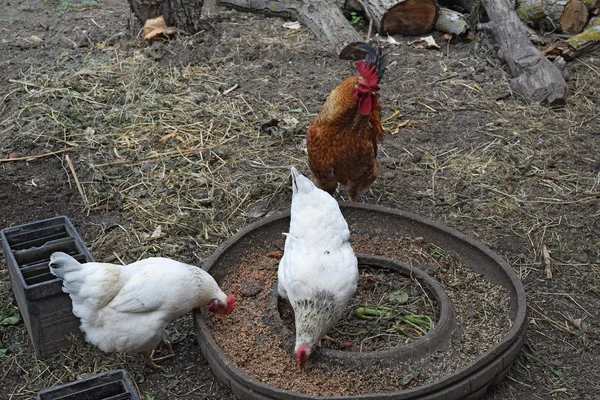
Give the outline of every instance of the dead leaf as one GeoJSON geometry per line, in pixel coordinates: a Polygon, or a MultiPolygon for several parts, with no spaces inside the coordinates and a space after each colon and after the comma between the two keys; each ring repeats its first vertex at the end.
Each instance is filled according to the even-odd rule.
{"type": "Polygon", "coordinates": [[[428,36],[426,37],[422,37],[419,39],[408,43],[408,44],[413,46],[418,49],[428,49],[441,50],[441,48],[435,41],[433,37],[434,36],[428,36]]]}
{"type": "Polygon", "coordinates": [[[172,36],[177,33],[177,28],[167,27],[167,26],[163,16],[158,17],[146,20],[143,30],[144,36],[144,40],[148,41],[155,40],[161,38],[168,38],[172,36]]]}
{"type": "Polygon", "coordinates": [[[288,29],[295,30],[300,29],[302,28],[301,24],[297,21],[288,21],[283,24],[283,27],[288,29]]]}
{"type": "Polygon", "coordinates": [[[284,253],[283,251],[279,250],[275,250],[269,253],[265,256],[279,260],[283,257],[284,253]]]}

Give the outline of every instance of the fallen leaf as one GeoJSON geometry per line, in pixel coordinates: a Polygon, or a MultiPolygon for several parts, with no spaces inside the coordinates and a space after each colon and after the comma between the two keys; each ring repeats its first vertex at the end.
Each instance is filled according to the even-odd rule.
{"type": "Polygon", "coordinates": [[[301,29],[302,26],[301,25],[298,21],[291,21],[283,23],[283,27],[285,28],[294,30],[301,29]]]}
{"type": "Polygon", "coordinates": [[[163,16],[158,17],[146,20],[143,30],[144,36],[144,40],[149,41],[158,39],[162,37],[168,38],[173,35],[177,33],[177,28],[167,27],[167,26],[163,16]]]}
{"type": "Polygon", "coordinates": [[[151,235],[150,238],[157,238],[161,236],[162,234],[162,229],[160,225],[156,227],[154,231],[151,235]]]}
{"type": "Polygon", "coordinates": [[[426,37],[422,37],[419,39],[408,43],[408,44],[413,46],[418,49],[428,49],[441,50],[441,48],[435,41],[433,37],[434,36],[428,36],[426,37]]]}
{"type": "Polygon", "coordinates": [[[389,301],[394,302],[401,304],[405,303],[408,301],[409,297],[408,293],[400,291],[392,292],[389,296],[389,301]]]}
{"type": "Polygon", "coordinates": [[[279,260],[283,257],[284,253],[283,251],[279,250],[275,250],[269,253],[265,256],[279,260]]]}

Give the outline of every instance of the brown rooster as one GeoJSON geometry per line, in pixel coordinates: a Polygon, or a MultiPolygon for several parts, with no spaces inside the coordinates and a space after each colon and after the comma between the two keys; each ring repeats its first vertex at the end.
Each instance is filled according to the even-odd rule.
{"type": "Polygon", "coordinates": [[[331,92],[316,119],[309,128],[307,136],[308,163],[312,172],[313,180],[319,188],[333,194],[339,184],[346,185],[350,200],[355,201],[357,196],[367,191],[380,174],[380,163],[377,157],[377,142],[383,140],[383,129],[381,124],[380,107],[377,93],[380,89],[380,82],[387,65],[387,60],[380,49],[364,43],[355,46],[366,53],[366,59],[354,63],[360,75],[350,77],[331,92]]]}

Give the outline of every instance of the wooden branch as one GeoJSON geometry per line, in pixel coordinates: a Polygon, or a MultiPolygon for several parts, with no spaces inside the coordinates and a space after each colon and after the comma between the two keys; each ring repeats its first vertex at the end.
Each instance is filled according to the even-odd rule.
{"type": "Polygon", "coordinates": [[[346,48],[350,45],[364,40],[359,34],[348,22],[341,11],[342,1],[313,0],[218,0],[219,5],[246,11],[260,12],[268,15],[296,19],[310,30],[320,39],[330,44],[337,55],[341,55],[346,48]]]}
{"type": "Polygon", "coordinates": [[[546,278],[548,279],[552,279],[553,275],[552,274],[552,268],[551,257],[546,245],[542,245],[542,250],[543,260],[545,268],[546,278]]]}
{"type": "Polygon", "coordinates": [[[515,12],[505,0],[481,0],[490,19],[488,23],[478,25],[479,29],[492,33],[500,47],[498,57],[508,64],[513,77],[510,83],[513,91],[520,94],[528,101],[534,101],[553,106],[564,104],[567,96],[567,86],[562,73],[529,42],[526,29],[515,12]]]}

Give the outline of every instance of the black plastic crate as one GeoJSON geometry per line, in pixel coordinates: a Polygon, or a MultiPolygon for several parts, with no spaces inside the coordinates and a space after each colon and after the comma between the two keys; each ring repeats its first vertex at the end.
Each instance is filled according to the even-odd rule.
{"type": "Polygon", "coordinates": [[[0,234],[8,267],[12,288],[21,314],[38,358],[44,358],[69,345],[68,336],[72,334],[81,335],[79,319],[72,314],[72,303],[70,297],[62,291],[62,282],[51,274],[49,268],[50,255],[56,251],[61,251],[69,254],[81,262],[89,262],[94,261],[81,238],[67,217],[62,216],[4,229],[0,234]]]}
{"type": "Polygon", "coordinates": [[[88,378],[42,390],[36,395],[36,400],[139,400],[139,396],[125,370],[112,370],[88,378]]]}

